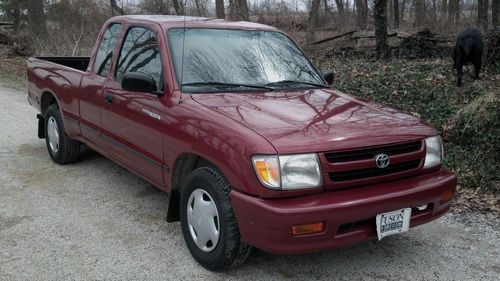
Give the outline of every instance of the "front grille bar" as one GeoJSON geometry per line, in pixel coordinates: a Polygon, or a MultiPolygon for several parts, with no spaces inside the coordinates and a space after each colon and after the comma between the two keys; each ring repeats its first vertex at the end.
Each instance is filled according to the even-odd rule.
{"type": "Polygon", "coordinates": [[[367,178],[382,176],[396,173],[410,170],[418,168],[420,165],[421,159],[412,161],[390,165],[387,167],[382,169],[380,168],[372,168],[356,170],[329,173],[330,180],[334,182],[341,182],[367,178]]]}
{"type": "Polygon", "coordinates": [[[372,158],[376,155],[380,153],[384,153],[390,156],[395,155],[409,153],[413,152],[420,151],[422,147],[422,141],[418,140],[413,142],[401,144],[386,146],[363,149],[347,151],[333,152],[324,154],[326,159],[330,163],[338,163],[354,161],[364,160],[372,158]]]}

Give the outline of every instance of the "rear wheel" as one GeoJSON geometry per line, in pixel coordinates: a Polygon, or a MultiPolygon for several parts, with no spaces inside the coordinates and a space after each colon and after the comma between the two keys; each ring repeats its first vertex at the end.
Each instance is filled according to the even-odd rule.
{"type": "Polygon", "coordinates": [[[61,114],[57,104],[53,104],[48,107],[45,116],[45,133],[46,143],[49,154],[55,163],[64,164],[74,162],[78,159],[80,147],[80,143],[69,138],[66,133],[64,127],[61,114]]]}
{"type": "Polygon", "coordinates": [[[251,248],[245,243],[240,241],[240,235],[239,230],[232,206],[230,195],[230,188],[220,171],[212,168],[205,167],[194,170],[188,177],[181,191],[181,201],[180,208],[181,224],[184,238],[189,249],[193,257],[204,267],[211,270],[221,270],[226,269],[233,265],[243,263],[250,252],[251,248]]]}

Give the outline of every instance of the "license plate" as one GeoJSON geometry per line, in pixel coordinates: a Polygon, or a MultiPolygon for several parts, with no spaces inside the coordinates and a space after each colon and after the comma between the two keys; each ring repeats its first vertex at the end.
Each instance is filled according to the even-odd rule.
{"type": "Polygon", "coordinates": [[[395,211],[379,214],[376,217],[376,223],[378,238],[380,241],[384,237],[408,231],[410,222],[411,214],[411,208],[406,208],[395,211]]]}

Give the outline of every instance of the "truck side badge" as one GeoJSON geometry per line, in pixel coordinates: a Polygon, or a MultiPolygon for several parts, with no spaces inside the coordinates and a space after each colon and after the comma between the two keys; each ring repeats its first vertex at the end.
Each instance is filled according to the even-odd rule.
{"type": "Polygon", "coordinates": [[[142,109],[142,112],[155,119],[160,120],[161,120],[161,116],[146,109],[142,109]]]}

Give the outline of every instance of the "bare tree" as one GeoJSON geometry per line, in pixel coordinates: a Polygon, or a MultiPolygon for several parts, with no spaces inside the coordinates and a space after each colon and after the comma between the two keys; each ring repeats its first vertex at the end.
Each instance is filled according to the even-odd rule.
{"type": "Polygon", "coordinates": [[[367,0],[355,0],[355,4],[357,13],[356,18],[357,16],[357,27],[360,29],[366,29],[368,16],[368,5],[367,0]]]}
{"type": "Polygon", "coordinates": [[[387,16],[386,12],[387,6],[387,0],[374,0],[375,7],[374,8],[375,33],[376,41],[376,52],[378,58],[387,58],[390,56],[389,49],[387,41],[387,16]]]}
{"type": "Polygon", "coordinates": [[[328,0],[324,0],[322,1],[324,6],[325,15],[327,15],[331,18],[333,18],[333,14],[329,6],[328,0]]]}
{"type": "Polygon", "coordinates": [[[448,5],[448,22],[453,24],[454,23],[458,23],[460,16],[460,0],[449,0],[448,5]]]}
{"type": "Polygon", "coordinates": [[[197,13],[197,14],[200,18],[202,16],[202,12],[201,7],[199,0],[194,0],[197,13]]]}
{"type": "Polygon", "coordinates": [[[308,43],[309,43],[315,40],[315,30],[317,25],[318,19],[319,9],[321,2],[321,0],[312,0],[309,16],[308,23],[308,29],[306,39],[308,43]]]}
{"type": "Polygon", "coordinates": [[[217,18],[221,19],[225,19],[225,13],[224,0],[217,0],[215,1],[216,7],[216,14],[217,18]]]}
{"type": "Polygon", "coordinates": [[[340,15],[343,15],[344,13],[344,1],[342,0],[335,0],[338,11],[340,15]]]}
{"type": "Polygon", "coordinates": [[[112,12],[115,11],[119,13],[120,15],[124,15],[125,13],[123,9],[117,5],[116,0],[110,0],[110,4],[112,9],[112,12]]]}
{"type": "Polygon", "coordinates": [[[20,0],[11,0],[12,8],[12,16],[14,32],[16,32],[19,30],[21,19],[21,5],[20,0]]]}
{"type": "Polygon", "coordinates": [[[388,27],[389,29],[391,25],[391,21],[393,20],[393,0],[387,0],[387,7],[386,14],[388,27]]]}
{"type": "Polygon", "coordinates": [[[401,8],[400,13],[400,21],[402,22],[404,21],[404,17],[406,9],[407,0],[402,0],[401,8]]]}
{"type": "Polygon", "coordinates": [[[415,10],[415,20],[414,25],[418,27],[422,26],[424,25],[425,11],[425,1],[423,0],[414,0],[415,10]]]}
{"type": "Polygon", "coordinates": [[[174,0],[172,1],[174,9],[177,15],[184,15],[185,13],[184,1],[182,0],[174,0]]]}
{"type": "Polygon", "coordinates": [[[496,27],[500,25],[500,0],[492,0],[491,8],[492,12],[491,11],[492,17],[492,23],[493,27],[496,27]]]}
{"type": "Polygon", "coordinates": [[[478,6],[477,21],[477,25],[481,27],[484,32],[486,32],[488,28],[488,11],[489,1],[487,0],[478,0],[478,6]]]}
{"type": "Polygon", "coordinates": [[[240,20],[249,21],[249,14],[247,0],[229,0],[229,16],[231,20],[240,20]]]}
{"type": "Polygon", "coordinates": [[[441,17],[443,17],[447,14],[448,8],[448,0],[442,0],[441,3],[440,13],[441,17]]]}
{"type": "Polygon", "coordinates": [[[28,16],[28,20],[29,28],[32,34],[37,37],[43,37],[47,35],[47,31],[45,18],[45,14],[43,5],[43,1],[37,0],[28,0],[27,3],[28,16]]]}
{"type": "Polygon", "coordinates": [[[394,26],[395,28],[399,28],[400,22],[399,3],[399,0],[393,0],[393,14],[394,26]]]}

